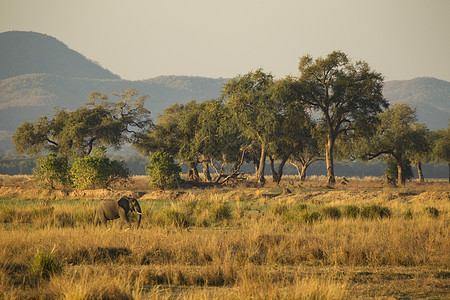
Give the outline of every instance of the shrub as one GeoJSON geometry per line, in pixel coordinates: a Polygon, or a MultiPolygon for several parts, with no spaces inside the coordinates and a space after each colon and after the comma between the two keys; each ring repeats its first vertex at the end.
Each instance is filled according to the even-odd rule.
{"type": "Polygon", "coordinates": [[[390,217],[391,213],[389,209],[386,207],[382,207],[378,205],[371,205],[363,208],[361,212],[361,216],[366,219],[376,219],[381,218],[390,217]]]}
{"type": "Polygon", "coordinates": [[[57,258],[50,253],[44,252],[37,252],[34,257],[33,260],[29,266],[29,272],[34,275],[38,275],[44,278],[48,278],[52,275],[62,272],[62,265],[57,258]]]}
{"type": "Polygon", "coordinates": [[[304,212],[301,216],[300,220],[308,224],[312,224],[320,219],[320,213],[315,211],[311,212],[305,211],[304,212]]]}
{"type": "Polygon", "coordinates": [[[168,188],[173,188],[177,187],[180,177],[181,168],[175,163],[173,157],[169,153],[163,152],[157,152],[152,156],[150,161],[146,168],[146,172],[148,176],[151,186],[163,189],[168,188]]]}
{"type": "Polygon", "coordinates": [[[74,187],[78,189],[99,188],[106,188],[114,182],[120,180],[129,178],[129,170],[125,168],[121,162],[115,160],[111,161],[105,154],[105,149],[101,147],[91,156],[88,156],[75,160],[70,171],[74,187]]]}
{"type": "Polygon", "coordinates": [[[55,189],[55,184],[60,184],[65,187],[69,185],[70,182],[69,177],[69,171],[67,158],[63,157],[58,157],[55,153],[51,153],[46,157],[42,157],[36,160],[36,166],[33,170],[33,174],[37,177],[37,181],[43,188],[55,189]]]}
{"type": "Polygon", "coordinates": [[[172,204],[171,206],[164,209],[159,212],[156,216],[156,221],[158,225],[165,226],[173,226],[181,228],[186,228],[192,225],[193,223],[191,216],[188,212],[184,210],[180,207],[172,204]]]}
{"type": "Polygon", "coordinates": [[[413,211],[411,209],[407,209],[403,214],[403,217],[408,220],[414,219],[413,218],[413,211]]]}
{"type": "Polygon", "coordinates": [[[426,215],[431,218],[437,218],[439,215],[439,210],[434,207],[425,207],[424,212],[425,210],[426,215]]]}
{"type": "MultiPolygon", "coordinates": [[[[385,160],[387,165],[385,170],[384,173],[391,178],[397,180],[398,176],[397,164],[395,159],[391,157],[389,157],[389,158],[385,160]]],[[[414,176],[411,165],[409,160],[405,158],[403,158],[401,163],[402,165],[402,183],[406,181],[407,180],[414,178],[414,176]]]]}
{"type": "Polygon", "coordinates": [[[231,218],[231,209],[227,202],[221,201],[216,201],[211,204],[210,212],[211,210],[211,217],[212,221],[219,222],[226,220],[231,218]]]}
{"type": "Polygon", "coordinates": [[[358,206],[354,205],[347,205],[343,207],[343,215],[348,218],[351,218],[356,219],[360,213],[360,209],[358,206]]]}
{"type": "Polygon", "coordinates": [[[323,207],[320,211],[323,217],[328,218],[334,219],[338,219],[341,217],[341,213],[339,209],[336,207],[323,207]]]}
{"type": "Polygon", "coordinates": [[[282,215],[288,211],[288,206],[284,203],[280,202],[276,202],[276,203],[272,205],[270,211],[275,215],[281,216],[282,215]]]}

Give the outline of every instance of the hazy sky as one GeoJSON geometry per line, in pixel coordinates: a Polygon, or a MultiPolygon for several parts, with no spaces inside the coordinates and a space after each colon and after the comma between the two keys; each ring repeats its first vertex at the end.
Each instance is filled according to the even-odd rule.
{"type": "Polygon", "coordinates": [[[325,56],[333,50],[343,50],[354,61],[362,59],[368,62],[371,67],[385,76],[386,80],[409,79],[421,76],[430,76],[450,81],[450,0],[272,0],[110,0],[0,0],[0,32],[19,30],[44,33],[59,39],[63,43],[125,79],[136,80],[149,78],[161,75],[189,75],[213,77],[233,77],[261,67],[279,78],[288,75],[298,75],[298,58],[309,53],[314,57],[325,56]]]}

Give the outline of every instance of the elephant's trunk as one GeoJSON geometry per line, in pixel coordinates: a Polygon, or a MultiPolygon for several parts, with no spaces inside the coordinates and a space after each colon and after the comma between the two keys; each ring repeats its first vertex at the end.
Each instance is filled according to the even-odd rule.
{"type": "Polygon", "coordinates": [[[138,218],[137,229],[139,229],[141,220],[142,214],[140,206],[137,206],[136,209],[136,211],[139,216],[138,218]]]}

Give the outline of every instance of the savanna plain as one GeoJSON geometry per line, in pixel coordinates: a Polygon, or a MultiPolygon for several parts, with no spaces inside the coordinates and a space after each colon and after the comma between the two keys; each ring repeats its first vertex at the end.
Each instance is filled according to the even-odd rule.
{"type": "Polygon", "coordinates": [[[216,188],[187,188],[169,191],[149,190],[147,178],[137,176],[108,190],[69,191],[59,190],[48,191],[35,189],[32,178],[25,176],[2,176],[0,182],[0,296],[4,299],[355,299],[407,299],[411,298],[450,299],[450,218],[450,187],[448,181],[407,182],[405,186],[395,187],[384,184],[380,178],[352,179],[328,188],[322,178],[311,178],[302,184],[295,176],[287,176],[280,185],[267,184],[263,187],[256,187],[250,182],[216,188]],[[133,229],[122,228],[120,219],[109,222],[108,228],[93,225],[95,208],[101,199],[118,199],[122,196],[132,196],[138,199],[143,212],[141,228],[136,229],[137,215],[130,213],[133,229]]]}

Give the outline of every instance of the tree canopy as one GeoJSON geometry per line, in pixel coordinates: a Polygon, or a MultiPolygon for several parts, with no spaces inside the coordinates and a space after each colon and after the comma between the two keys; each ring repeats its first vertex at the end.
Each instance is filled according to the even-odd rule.
{"type": "Polygon", "coordinates": [[[357,130],[367,130],[371,127],[376,116],[389,106],[382,94],[383,78],[381,74],[371,70],[368,64],[362,60],[352,64],[346,54],[340,51],[334,51],[324,58],[320,57],[315,60],[308,55],[301,58],[299,63],[301,91],[301,101],[320,112],[321,116],[320,124],[324,129],[327,140],[325,147],[325,152],[327,167],[327,180],[329,184],[335,183],[334,172],[333,152],[336,139],[343,134],[349,134],[357,130]]]}
{"type": "Polygon", "coordinates": [[[149,111],[143,107],[147,96],[142,96],[136,99],[137,91],[130,89],[111,96],[120,97],[120,101],[112,103],[108,101],[108,96],[95,91],[89,95],[90,102],[73,111],[68,111],[64,109],[56,109],[52,119],[45,116],[41,117],[37,123],[25,122],[16,129],[13,140],[16,150],[19,154],[37,154],[47,150],[66,157],[78,156],[82,157],[90,154],[95,146],[101,146],[119,148],[125,143],[134,141],[139,138],[143,131],[147,130],[152,124],[149,111]]]}
{"type": "Polygon", "coordinates": [[[360,148],[363,154],[362,157],[365,159],[372,159],[380,156],[387,155],[393,157],[397,164],[398,183],[404,183],[405,177],[403,173],[404,159],[408,158],[412,153],[416,153],[422,150],[427,142],[426,137],[427,132],[426,128],[416,123],[417,119],[415,109],[405,104],[395,104],[378,116],[380,121],[376,129],[375,134],[360,140],[360,148]]]}

